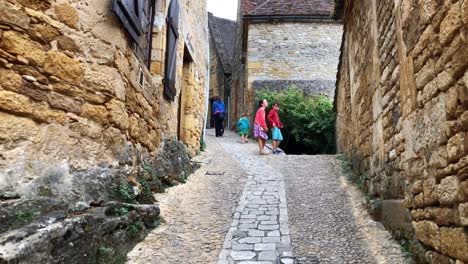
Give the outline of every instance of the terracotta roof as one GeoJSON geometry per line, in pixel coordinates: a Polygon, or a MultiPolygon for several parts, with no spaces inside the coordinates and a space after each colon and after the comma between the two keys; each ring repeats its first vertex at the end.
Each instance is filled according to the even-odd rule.
{"type": "Polygon", "coordinates": [[[230,72],[233,58],[235,41],[236,33],[236,22],[234,21],[213,16],[213,14],[209,13],[209,27],[211,36],[214,40],[216,47],[217,52],[221,58],[224,67],[226,72],[230,72]]]}
{"type": "Polygon", "coordinates": [[[334,0],[243,0],[243,10],[244,16],[302,16],[309,15],[332,16],[334,12],[334,0]]]}

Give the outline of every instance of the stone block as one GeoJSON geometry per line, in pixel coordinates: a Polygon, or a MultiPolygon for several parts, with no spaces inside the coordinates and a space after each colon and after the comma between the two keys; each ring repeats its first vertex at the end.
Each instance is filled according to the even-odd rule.
{"type": "Polygon", "coordinates": [[[31,114],[32,112],[32,107],[31,102],[29,98],[23,95],[18,94],[10,91],[4,91],[0,90],[0,109],[4,111],[9,113],[22,114],[31,114]]]}
{"type": "Polygon", "coordinates": [[[464,132],[461,132],[450,138],[447,144],[447,152],[449,161],[456,161],[468,154],[468,133],[464,132]]]}
{"type": "Polygon", "coordinates": [[[7,90],[15,92],[19,90],[22,85],[22,77],[14,71],[1,68],[0,69],[0,87],[6,90],[7,90]]]}
{"type": "Polygon", "coordinates": [[[444,205],[450,205],[457,202],[458,195],[459,193],[460,183],[458,177],[454,176],[449,176],[449,177],[442,179],[441,183],[437,186],[437,195],[440,203],[444,205]]]}
{"type": "Polygon", "coordinates": [[[83,81],[83,85],[87,87],[87,89],[95,91],[104,92],[108,93],[115,96],[122,101],[125,101],[126,95],[126,86],[118,70],[115,68],[103,65],[94,65],[90,68],[86,69],[83,81]]]}
{"type": "Polygon", "coordinates": [[[81,65],[77,60],[73,59],[62,53],[54,51],[49,51],[45,60],[44,65],[44,71],[50,74],[58,77],[64,80],[69,82],[74,85],[80,85],[84,75],[83,67],[81,65]]]}
{"type": "Polygon", "coordinates": [[[442,252],[456,259],[464,261],[468,261],[468,233],[466,229],[462,228],[454,228],[442,227],[440,230],[440,248],[435,248],[442,252]]]}
{"type": "Polygon", "coordinates": [[[123,130],[126,130],[129,126],[129,117],[126,111],[126,108],[124,103],[120,101],[113,99],[107,103],[106,104],[106,108],[108,109],[109,113],[110,122],[114,123],[117,127],[123,130]]]}
{"type": "Polygon", "coordinates": [[[104,125],[108,123],[108,113],[106,107],[97,105],[93,105],[88,103],[82,104],[82,108],[81,115],[84,117],[88,118],[97,122],[104,125]]]}
{"type": "Polygon", "coordinates": [[[468,226],[468,203],[462,203],[464,204],[460,204],[458,208],[460,221],[461,224],[466,227],[468,226]]]}
{"type": "Polygon", "coordinates": [[[440,27],[440,31],[439,38],[442,44],[444,45],[451,41],[460,28],[463,26],[463,23],[461,15],[462,14],[461,9],[461,5],[462,1],[459,1],[452,4],[446,16],[441,23],[440,27]]]}
{"type": "Polygon", "coordinates": [[[81,104],[77,101],[69,97],[60,94],[55,92],[50,92],[47,97],[47,100],[51,107],[54,108],[68,112],[74,113],[78,113],[78,115],[81,111],[81,104]]]}
{"type": "Polygon", "coordinates": [[[73,28],[78,29],[79,17],[77,10],[74,7],[67,3],[62,3],[54,6],[54,10],[55,14],[56,15],[58,20],[62,22],[68,26],[73,28]]]}
{"type": "Polygon", "coordinates": [[[63,50],[67,50],[73,52],[81,52],[81,49],[75,42],[71,37],[65,36],[62,35],[57,38],[57,43],[59,48],[63,50]]]}
{"type": "Polygon", "coordinates": [[[43,11],[49,9],[51,6],[50,0],[14,0],[19,3],[25,7],[30,8],[35,10],[39,10],[43,11]]]}
{"type": "Polygon", "coordinates": [[[46,53],[44,52],[43,47],[39,44],[14,31],[7,31],[3,33],[3,36],[0,41],[0,47],[5,51],[14,55],[21,55],[34,65],[42,66],[46,57],[46,53]]]}
{"type": "Polygon", "coordinates": [[[28,31],[28,33],[32,39],[36,40],[42,43],[47,44],[53,41],[56,37],[60,35],[59,31],[53,27],[43,24],[36,24],[31,27],[28,31]]]}
{"type": "Polygon", "coordinates": [[[0,1],[0,24],[15,26],[26,30],[29,28],[30,19],[27,15],[27,14],[20,10],[19,8],[12,4],[6,1],[2,1],[1,3],[0,1]]]}

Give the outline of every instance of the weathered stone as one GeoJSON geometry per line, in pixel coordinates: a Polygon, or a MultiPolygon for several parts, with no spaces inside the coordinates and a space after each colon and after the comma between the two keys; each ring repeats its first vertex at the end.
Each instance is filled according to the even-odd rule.
{"type": "Polygon", "coordinates": [[[44,51],[43,52],[43,47],[33,41],[27,39],[14,31],[7,31],[3,33],[3,36],[0,42],[0,48],[4,49],[5,51],[15,55],[20,55],[24,57],[35,65],[42,66],[44,62],[46,55],[44,51]]]}
{"type": "Polygon", "coordinates": [[[66,111],[66,112],[79,113],[81,112],[81,104],[75,100],[55,92],[52,92],[48,94],[47,99],[51,107],[54,108],[66,111]]]}
{"type": "Polygon", "coordinates": [[[442,227],[440,230],[440,251],[454,258],[459,259],[463,261],[468,261],[468,250],[466,250],[468,247],[468,232],[463,228],[452,228],[442,227]]]}
{"type": "Polygon", "coordinates": [[[57,29],[54,28],[50,26],[42,24],[38,24],[31,27],[28,32],[32,39],[37,40],[43,43],[49,43],[53,41],[56,37],[60,35],[60,34],[57,29]]]}
{"type": "MultiPolygon", "coordinates": [[[[43,22],[57,29],[59,29],[63,28],[63,24],[53,19],[48,15],[47,15],[43,12],[37,11],[29,8],[25,8],[26,13],[34,20],[43,22]]],[[[29,0],[24,0],[27,1],[29,0]]]]}
{"type": "Polygon", "coordinates": [[[30,18],[22,11],[18,8],[11,4],[5,1],[1,1],[3,2],[0,2],[0,24],[13,25],[19,27],[23,29],[27,29],[29,28],[30,18]]]}
{"type": "Polygon", "coordinates": [[[19,91],[20,93],[25,95],[37,101],[41,101],[46,99],[47,95],[47,91],[41,90],[42,89],[38,89],[33,85],[32,84],[28,84],[22,86],[19,91]]]}
{"type": "Polygon", "coordinates": [[[461,158],[466,155],[467,155],[468,151],[468,137],[466,132],[457,133],[454,137],[450,138],[447,144],[447,149],[448,157],[450,161],[455,161],[461,158]]]}
{"type": "Polygon", "coordinates": [[[31,8],[37,10],[42,10],[42,11],[50,8],[51,5],[50,0],[14,0],[16,1],[22,5],[28,8],[31,8]]]}
{"type": "Polygon", "coordinates": [[[4,91],[0,90],[0,109],[4,111],[9,113],[20,114],[30,114],[32,111],[32,106],[30,100],[25,96],[9,91],[4,91]]]}
{"type": "Polygon", "coordinates": [[[110,122],[114,123],[117,127],[124,130],[128,128],[129,124],[129,117],[126,111],[126,109],[124,103],[120,101],[114,99],[107,103],[106,104],[106,108],[107,108],[109,112],[110,122]]]}
{"type": "Polygon", "coordinates": [[[125,101],[126,93],[125,83],[122,78],[117,69],[111,67],[100,65],[96,65],[91,68],[87,69],[84,77],[83,84],[85,86],[90,90],[95,90],[101,92],[106,92],[112,95],[115,95],[119,100],[125,101]]]}
{"type": "Polygon", "coordinates": [[[460,222],[463,226],[468,226],[468,203],[462,203],[464,204],[460,204],[458,208],[459,212],[460,222]]]}
{"type": "Polygon", "coordinates": [[[461,16],[461,2],[463,1],[458,1],[451,5],[446,17],[445,17],[440,26],[440,33],[439,37],[442,44],[446,44],[453,39],[459,28],[463,26],[463,22],[461,16]]]}
{"type": "Polygon", "coordinates": [[[97,93],[93,91],[89,91],[83,88],[81,88],[65,83],[57,83],[52,85],[54,91],[58,92],[65,95],[72,97],[77,97],[82,98],[86,101],[95,104],[103,104],[108,101],[108,97],[100,93],[97,93]]]}
{"type": "Polygon", "coordinates": [[[441,182],[437,187],[438,198],[440,203],[446,205],[450,205],[456,202],[458,197],[460,183],[457,177],[455,176],[449,176],[451,177],[444,178],[441,182]]]}
{"type": "Polygon", "coordinates": [[[50,109],[47,104],[36,106],[35,106],[33,110],[32,115],[33,119],[39,122],[46,123],[52,123],[65,124],[68,119],[68,118],[64,112],[58,110],[50,109]]]}
{"type": "Polygon", "coordinates": [[[58,77],[75,85],[79,85],[84,75],[82,66],[79,62],[61,53],[53,51],[47,52],[47,57],[44,63],[44,71],[50,74],[58,77]]]}
{"type": "Polygon", "coordinates": [[[67,3],[62,3],[54,6],[54,11],[56,15],[58,20],[62,22],[68,26],[73,28],[78,29],[79,17],[77,10],[74,7],[67,3]]]}
{"type": "Polygon", "coordinates": [[[15,92],[19,90],[19,89],[22,85],[22,80],[21,76],[13,71],[0,68],[0,87],[6,90],[12,91],[15,92]]]}
{"type": "Polygon", "coordinates": [[[80,52],[81,50],[81,48],[77,45],[73,39],[67,36],[59,36],[57,39],[57,43],[59,48],[63,50],[67,50],[73,52],[80,52]]]}
{"type": "Polygon", "coordinates": [[[108,123],[108,118],[107,109],[103,106],[94,105],[87,103],[83,104],[82,107],[81,116],[88,118],[97,122],[104,125],[108,123]]]}

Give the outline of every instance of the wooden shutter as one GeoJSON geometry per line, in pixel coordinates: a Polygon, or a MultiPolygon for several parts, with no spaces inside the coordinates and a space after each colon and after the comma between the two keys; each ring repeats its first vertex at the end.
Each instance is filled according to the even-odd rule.
{"type": "Polygon", "coordinates": [[[176,94],[176,89],[175,85],[176,79],[176,62],[177,58],[178,36],[179,10],[178,0],[172,0],[169,9],[167,20],[167,27],[166,58],[165,69],[164,90],[164,94],[172,101],[176,94]]]}
{"type": "Polygon", "coordinates": [[[155,0],[113,0],[113,9],[123,24],[132,39],[134,43],[134,47],[137,57],[141,59],[144,64],[149,67],[151,60],[151,54],[152,32],[155,10],[155,0]]]}

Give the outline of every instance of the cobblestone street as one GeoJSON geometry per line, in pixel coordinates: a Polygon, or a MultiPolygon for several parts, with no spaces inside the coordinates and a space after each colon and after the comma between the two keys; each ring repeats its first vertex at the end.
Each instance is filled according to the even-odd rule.
{"type": "Polygon", "coordinates": [[[161,226],[155,230],[129,254],[129,263],[241,263],[245,264],[302,263],[406,263],[400,248],[391,238],[381,225],[371,220],[361,205],[362,197],[353,187],[348,185],[339,171],[339,164],[334,156],[258,156],[256,143],[240,144],[238,137],[228,131],[223,138],[215,138],[212,131],[208,131],[207,140],[208,150],[195,159],[203,165],[185,184],[171,188],[166,193],[157,195],[164,220],[161,226]]]}

